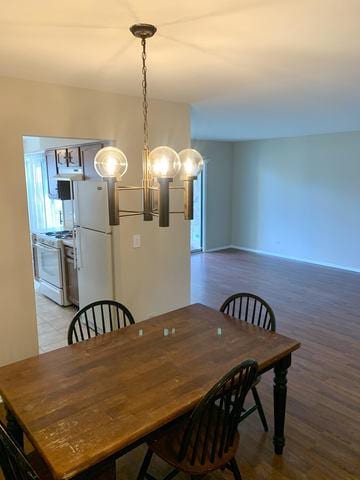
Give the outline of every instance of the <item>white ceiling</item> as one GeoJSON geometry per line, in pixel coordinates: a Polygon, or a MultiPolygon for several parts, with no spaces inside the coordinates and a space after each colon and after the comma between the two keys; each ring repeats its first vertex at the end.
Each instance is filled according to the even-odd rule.
{"type": "Polygon", "coordinates": [[[129,25],[141,21],[158,25],[158,35],[149,41],[149,97],[188,102],[193,106],[193,137],[198,138],[231,139],[262,138],[360,129],[360,0],[130,0],[126,1],[114,0],[19,0],[11,2],[3,2],[0,11],[0,75],[73,85],[136,95],[140,94],[140,45],[128,30],[129,25]]]}

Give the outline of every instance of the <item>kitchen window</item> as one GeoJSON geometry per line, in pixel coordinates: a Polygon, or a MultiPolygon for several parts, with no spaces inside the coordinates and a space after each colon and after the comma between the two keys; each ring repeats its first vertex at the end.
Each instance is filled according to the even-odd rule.
{"type": "Polygon", "coordinates": [[[35,153],[28,153],[24,155],[27,193],[29,217],[30,229],[31,232],[58,229],[62,230],[63,218],[63,209],[61,200],[53,199],[49,198],[45,155],[44,152],[39,152],[35,153]]]}

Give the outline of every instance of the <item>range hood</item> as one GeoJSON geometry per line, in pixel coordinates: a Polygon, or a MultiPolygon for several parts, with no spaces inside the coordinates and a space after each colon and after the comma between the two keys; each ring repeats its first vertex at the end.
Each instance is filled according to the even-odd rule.
{"type": "Polygon", "coordinates": [[[79,180],[83,180],[83,174],[78,172],[68,172],[64,171],[63,173],[59,173],[54,177],[58,180],[73,181],[79,180]]]}
{"type": "Polygon", "coordinates": [[[77,173],[66,172],[60,173],[55,176],[57,180],[57,186],[58,198],[61,200],[73,200],[73,181],[82,181],[83,177],[82,173],[77,173]]]}

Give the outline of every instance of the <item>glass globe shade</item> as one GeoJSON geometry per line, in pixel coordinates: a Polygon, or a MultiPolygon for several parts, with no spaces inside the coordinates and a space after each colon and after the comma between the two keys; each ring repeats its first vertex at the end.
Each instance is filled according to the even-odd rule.
{"type": "Polygon", "coordinates": [[[164,146],[160,146],[151,151],[149,155],[149,161],[150,171],[151,175],[157,178],[174,178],[179,172],[181,167],[181,163],[178,155],[176,151],[169,147],[164,146]]]}
{"type": "Polygon", "coordinates": [[[127,170],[128,164],[127,159],[124,153],[119,149],[115,147],[110,147],[103,148],[97,152],[94,161],[94,167],[97,173],[102,177],[115,177],[119,179],[124,175],[127,170]]]}
{"type": "Polygon", "coordinates": [[[179,153],[179,157],[181,162],[181,176],[185,179],[191,177],[197,177],[203,167],[204,162],[202,156],[197,150],[193,149],[184,149],[179,153]]]}

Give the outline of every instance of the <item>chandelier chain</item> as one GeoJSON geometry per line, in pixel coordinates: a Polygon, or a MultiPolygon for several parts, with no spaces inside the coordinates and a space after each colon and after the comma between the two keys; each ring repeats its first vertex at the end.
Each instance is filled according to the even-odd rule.
{"type": "Polygon", "coordinates": [[[142,80],[143,102],[143,118],[144,124],[143,122],[144,140],[144,148],[148,150],[148,112],[147,89],[147,70],[146,61],[147,57],[146,50],[146,39],[142,37],[141,45],[142,43],[142,74],[143,78],[142,80]]]}

